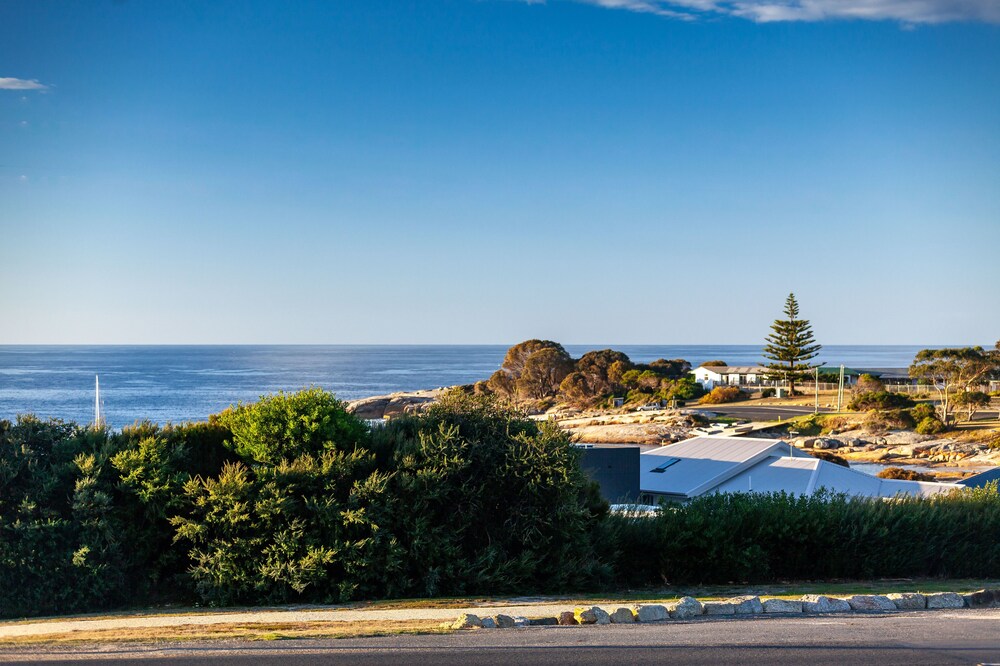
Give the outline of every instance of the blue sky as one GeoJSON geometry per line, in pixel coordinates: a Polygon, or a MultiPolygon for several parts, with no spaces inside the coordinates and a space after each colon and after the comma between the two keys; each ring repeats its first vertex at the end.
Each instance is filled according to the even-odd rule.
{"type": "Polygon", "coordinates": [[[995,0],[599,0],[523,2],[512,0],[343,0],[336,2],[6,1],[0,10],[0,343],[510,343],[537,336],[573,343],[758,343],[792,290],[821,342],[829,344],[990,344],[1000,336],[1000,9],[995,0]]]}

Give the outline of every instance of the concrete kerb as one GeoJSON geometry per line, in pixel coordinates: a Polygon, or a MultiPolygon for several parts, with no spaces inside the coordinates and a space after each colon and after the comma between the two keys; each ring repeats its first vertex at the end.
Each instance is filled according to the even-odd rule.
{"type": "MultiPolygon", "coordinates": [[[[845,599],[823,595],[805,595],[797,600],[774,598],[762,599],[756,596],[743,596],[720,601],[699,601],[691,597],[685,597],[666,605],[650,604],[604,609],[598,606],[580,607],[563,612],[559,618],[545,618],[541,620],[531,620],[531,624],[560,624],[569,625],[604,624],[666,623],[706,616],[738,618],[760,614],[803,615],[866,613],[865,614],[923,610],[1000,607],[1000,589],[963,594],[947,592],[929,594],[911,593],[893,593],[885,595],[855,595],[845,599]]],[[[450,625],[453,628],[471,628],[466,614],[450,625]]]]}

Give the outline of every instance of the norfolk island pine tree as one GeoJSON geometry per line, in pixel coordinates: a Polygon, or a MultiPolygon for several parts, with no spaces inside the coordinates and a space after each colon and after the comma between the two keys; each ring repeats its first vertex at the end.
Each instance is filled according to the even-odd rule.
{"type": "Polygon", "coordinates": [[[795,394],[795,380],[805,377],[808,372],[819,366],[807,363],[818,354],[822,345],[816,344],[809,320],[799,319],[799,308],[793,292],[786,299],[784,313],[787,318],[775,320],[771,326],[772,332],[765,339],[764,357],[774,362],[765,365],[770,375],[778,379],[786,379],[789,383],[790,394],[795,394]]]}

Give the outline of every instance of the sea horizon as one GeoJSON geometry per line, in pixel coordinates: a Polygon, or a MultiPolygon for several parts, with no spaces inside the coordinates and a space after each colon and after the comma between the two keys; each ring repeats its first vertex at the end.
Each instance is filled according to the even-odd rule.
{"type": "MultiPolygon", "coordinates": [[[[253,401],[264,395],[318,385],[345,401],[390,393],[468,384],[487,379],[500,365],[509,345],[448,345],[310,345],[0,345],[0,419],[13,420],[19,413],[86,423],[93,419],[95,374],[100,376],[103,414],[113,428],[146,419],[157,423],[201,421],[233,404],[253,401]]],[[[761,363],[761,345],[602,345],[563,345],[574,358],[592,350],[610,348],[625,352],[633,362],[642,363],[661,358],[683,358],[695,366],[709,360],[722,360],[734,366],[761,363]]],[[[826,345],[815,361],[836,367],[842,364],[857,369],[906,369],[916,352],[928,345],[826,345]]]]}

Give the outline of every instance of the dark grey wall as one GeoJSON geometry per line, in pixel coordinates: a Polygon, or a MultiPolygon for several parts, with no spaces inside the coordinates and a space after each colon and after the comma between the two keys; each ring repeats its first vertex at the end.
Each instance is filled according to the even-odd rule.
{"type": "Polygon", "coordinates": [[[639,447],[627,446],[601,446],[592,448],[582,448],[581,466],[585,473],[600,485],[602,496],[611,503],[629,503],[636,502],[639,496],[639,447]]]}

